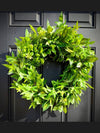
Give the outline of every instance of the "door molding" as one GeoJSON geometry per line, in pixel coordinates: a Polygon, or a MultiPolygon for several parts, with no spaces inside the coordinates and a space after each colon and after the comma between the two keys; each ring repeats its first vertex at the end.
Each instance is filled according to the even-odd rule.
{"type": "Polygon", "coordinates": [[[44,16],[43,12],[9,12],[9,27],[29,27],[29,23],[30,24],[35,27],[42,26],[43,26],[44,16]]]}

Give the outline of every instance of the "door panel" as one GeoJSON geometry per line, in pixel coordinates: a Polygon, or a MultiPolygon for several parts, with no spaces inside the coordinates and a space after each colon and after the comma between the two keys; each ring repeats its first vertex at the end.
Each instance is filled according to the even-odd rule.
{"type": "MultiPolygon", "coordinates": [[[[94,100],[92,99],[91,99],[92,91],[94,91],[89,89],[89,88],[84,92],[83,93],[81,97],[81,101],[79,105],[77,106],[79,107],[75,107],[72,105],[70,106],[68,110],[68,116],[67,114],[68,118],[68,122],[90,122],[92,118],[93,120],[94,118],[94,114],[92,117],[91,114],[94,110],[93,111],[93,107],[90,106],[94,106],[91,104],[93,104],[91,100],[94,100]]],[[[92,80],[88,80],[90,81],[87,83],[92,84],[92,80]]],[[[89,74],[92,75],[92,72],[89,74]]]]}
{"type": "Polygon", "coordinates": [[[78,21],[80,28],[95,28],[95,13],[93,12],[66,12],[65,11],[64,16],[67,20],[67,23],[69,26],[73,26],[74,25],[76,21],[78,21]]]}
{"type": "MultiPolygon", "coordinates": [[[[32,24],[35,28],[35,29],[39,26],[46,28],[46,25],[47,19],[49,20],[51,25],[57,25],[53,22],[57,21],[60,14],[60,12],[40,12],[36,11],[38,12],[12,12],[0,13],[0,121],[8,121],[8,120],[20,122],[50,122],[81,122],[100,121],[100,114],[99,116],[100,108],[100,100],[99,96],[100,92],[99,86],[100,70],[99,72],[100,65],[99,60],[96,62],[90,74],[93,75],[93,79],[89,80],[89,83],[95,87],[94,91],[88,88],[86,92],[82,95],[80,105],[74,109],[72,105],[69,107],[68,112],[66,115],[63,113],[59,113],[58,111],[54,112],[50,112],[50,110],[48,110],[44,112],[42,112],[41,107],[37,107],[36,109],[32,109],[28,110],[28,108],[30,103],[31,102],[24,99],[22,99],[20,95],[14,90],[10,90],[9,87],[12,79],[7,75],[7,69],[1,64],[5,63],[5,55],[7,55],[9,50],[15,50],[16,52],[16,48],[14,47],[15,37],[24,36],[26,28],[30,30],[29,25],[30,24],[32,24]]],[[[91,12],[70,12],[64,11],[63,14],[64,18],[67,19],[67,25],[72,26],[78,19],[80,28],[78,33],[81,33],[86,37],[90,38],[95,41],[95,46],[94,44],[91,46],[94,51],[95,49],[97,57],[100,57],[100,44],[99,46],[100,39],[99,34],[100,36],[100,14],[91,12]]],[[[47,61],[43,67],[41,72],[46,80],[47,78],[47,83],[50,87],[51,86],[51,82],[52,78],[54,80],[59,79],[59,74],[61,74],[62,70],[62,65],[49,61],[47,61]]]]}
{"type": "Polygon", "coordinates": [[[39,26],[43,26],[43,13],[39,12],[10,12],[9,15],[9,26],[14,27],[25,27],[30,25],[28,24],[30,24],[36,27],[39,26]]]}

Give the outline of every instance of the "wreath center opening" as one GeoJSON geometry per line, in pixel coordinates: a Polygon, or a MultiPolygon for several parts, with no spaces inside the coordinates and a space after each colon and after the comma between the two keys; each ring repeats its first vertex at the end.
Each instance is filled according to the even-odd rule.
{"type": "Polygon", "coordinates": [[[61,79],[60,75],[63,73],[64,67],[64,63],[60,63],[52,60],[48,58],[45,62],[44,65],[39,68],[39,73],[41,73],[43,78],[45,79],[46,83],[49,87],[52,87],[52,82],[50,81],[55,80],[53,81],[60,80],[61,79]]]}

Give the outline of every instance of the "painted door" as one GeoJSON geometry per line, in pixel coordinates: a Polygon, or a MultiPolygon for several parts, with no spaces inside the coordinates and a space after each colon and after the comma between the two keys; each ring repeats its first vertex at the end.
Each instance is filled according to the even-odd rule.
{"type": "MultiPolygon", "coordinates": [[[[5,63],[5,55],[9,54],[9,52],[14,51],[16,54],[16,48],[14,44],[15,40],[15,37],[24,36],[25,30],[26,28],[29,29],[29,24],[31,24],[36,28],[39,26],[46,28],[46,25],[47,19],[49,20],[51,25],[55,25],[55,23],[54,22],[58,20],[60,13],[60,12],[40,12],[36,11],[38,12],[0,12],[0,121],[2,122],[6,121],[23,122],[83,122],[100,121],[100,117],[99,113],[100,109],[100,88],[99,90],[100,81],[99,83],[100,73],[99,68],[100,64],[99,60],[95,63],[93,68],[90,73],[93,77],[94,78],[88,81],[94,88],[96,89],[92,90],[88,88],[86,92],[81,97],[81,102],[79,106],[75,108],[74,107],[73,105],[70,106],[66,115],[63,113],[59,113],[58,111],[52,112],[48,111],[42,112],[41,108],[39,105],[36,109],[32,109],[28,110],[28,108],[30,103],[31,102],[21,98],[21,96],[14,90],[10,90],[9,87],[11,83],[12,79],[7,75],[7,69],[3,66],[1,65],[5,63]]],[[[72,12],[64,11],[63,13],[64,19],[67,19],[67,24],[70,26],[74,25],[77,20],[78,20],[80,28],[79,29],[79,33],[81,33],[86,37],[91,38],[91,41],[95,41],[95,43],[91,47],[96,53],[97,57],[100,58],[100,51],[99,53],[100,47],[99,43],[100,41],[100,15],[99,13],[89,12],[72,12]]],[[[50,81],[58,79],[62,69],[62,65],[58,64],[54,62],[47,61],[43,67],[42,72],[43,75],[47,80],[48,85],[51,86],[50,81]]]]}

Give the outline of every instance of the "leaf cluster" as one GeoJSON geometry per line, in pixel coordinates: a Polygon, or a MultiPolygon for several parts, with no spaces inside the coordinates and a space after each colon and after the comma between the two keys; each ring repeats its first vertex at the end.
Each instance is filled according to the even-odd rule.
{"type": "Polygon", "coordinates": [[[12,51],[12,54],[6,56],[6,62],[8,63],[3,65],[9,69],[8,75],[9,74],[14,79],[11,88],[14,88],[23,96],[21,97],[31,101],[30,107],[28,108],[36,108],[37,105],[41,105],[43,109],[43,111],[47,110],[49,108],[53,111],[57,111],[57,110],[61,112],[67,113],[67,107],[69,107],[71,103],[72,104],[77,105],[80,103],[81,99],[80,97],[83,93],[88,87],[93,88],[92,86],[87,83],[87,81],[93,77],[89,75],[89,73],[93,66],[93,64],[97,59],[97,58],[93,50],[92,51],[90,45],[94,43],[89,38],[85,38],[83,35],[78,33],[78,21],[73,27],[69,27],[66,23],[66,22],[67,21],[63,22],[63,14],[61,13],[59,17],[59,21],[55,22],[57,26],[51,26],[48,20],[47,21],[47,25],[46,29],[42,28],[43,27],[38,27],[37,30],[31,25],[30,26],[31,31],[29,32],[26,28],[25,35],[26,36],[17,38],[16,37],[17,55],[16,57],[12,51]],[[48,58],[52,60],[57,62],[66,64],[62,74],[60,76],[60,80],[55,81],[51,80],[52,86],[53,87],[49,87],[46,83],[45,79],[42,76],[42,74],[39,74],[38,69],[41,65],[43,65],[46,60],[48,60],[48,58]]]}

